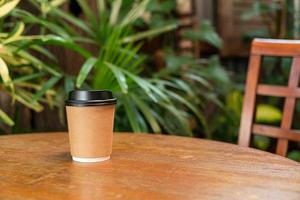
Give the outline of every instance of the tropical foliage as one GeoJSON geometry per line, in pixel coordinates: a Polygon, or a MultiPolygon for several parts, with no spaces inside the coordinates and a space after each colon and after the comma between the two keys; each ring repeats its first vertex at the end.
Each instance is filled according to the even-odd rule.
{"type": "MultiPolygon", "coordinates": [[[[12,11],[19,2],[19,0],[14,0],[10,1],[0,1],[0,20],[3,26],[0,26],[0,73],[1,77],[0,88],[2,95],[9,95],[13,104],[16,102],[24,105],[38,112],[43,110],[43,107],[41,103],[47,102],[52,105],[55,104],[52,97],[55,95],[55,91],[50,88],[59,81],[61,75],[55,67],[38,59],[33,53],[47,56],[54,60],[56,59],[51,56],[47,49],[33,42],[30,47],[24,47],[23,45],[29,41],[33,41],[37,39],[41,39],[42,35],[24,35],[25,29],[25,25],[22,20],[14,21],[6,19],[7,15],[12,11]]],[[[14,121],[0,108],[0,119],[6,124],[11,126],[14,125],[14,121]]]]}
{"type": "MultiPolygon", "coordinates": [[[[142,40],[176,28],[177,24],[171,23],[161,28],[155,28],[138,33],[135,28],[137,21],[142,17],[150,1],[146,0],[129,4],[121,0],[109,1],[97,0],[97,9],[94,13],[85,0],[77,0],[86,20],[82,20],[57,7],[64,1],[30,1],[40,14],[34,15],[23,9],[14,9],[12,15],[30,26],[39,25],[42,37],[24,42],[19,49],[30,48],[38,44],[59,45],[74,51],[83,57],[85,61],[76,77],[64,76],[64,91],[67,92],[74,88],[110,89],[116,94],[119,100],[116,119],[117,129],[124,130],[132,130],[136,132],[165,132],[193,136],[190,120],[194,119],[201,124],[203,133],[208,131],[207,124],[203,113],[203,109],[208,98],[218,103],[217,97],[213,92],[213,77],[208,71],[219,67],[218,63],[214,61],[210,62],[208,69],[204,70],[203,66],[208,64],[197,63],[190,57],[184,58],[188,63],[171,64],[163,71],[146,76],[144,74],[146,57],[139,52],[142,45],[142,40]],[[86,45],[93,46],[94,51],[89,50],[86,45]],[[195,95],[195,87],[200,91],[199,95],[195,95]]],[[[46,85],[52,86],[58,79],[49,79],[46,85]]],[[[174,55],[170,61],[176,62],[174,55]]],[[[57,104],[62,105],[62,101],[57,104]]]]}

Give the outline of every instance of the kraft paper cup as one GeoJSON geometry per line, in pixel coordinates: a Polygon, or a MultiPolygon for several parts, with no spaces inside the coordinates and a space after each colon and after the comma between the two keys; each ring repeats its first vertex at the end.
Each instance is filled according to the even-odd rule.
{"type": "Polygon", "coordinates": [[[69,137],[71,154],[73,160],[79,162],[101,162],[109,159],[112,152],[113,129],[115,108],[116,100],[113,96],[111,91],[101,90],[84,91],[82,90],[76,90],[69,93],[69,98],[66,102],[66,106],[69,137]]]}

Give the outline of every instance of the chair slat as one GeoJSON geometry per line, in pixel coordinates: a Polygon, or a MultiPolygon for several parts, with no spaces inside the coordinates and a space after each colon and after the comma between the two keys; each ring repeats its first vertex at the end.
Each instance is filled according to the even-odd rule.
{"type": "Polygon", "coordinates": [[[265,39],[255,39],[252,44],[251,53],[252,55],[256,55],[275,56],[280,56],[291,57],[300,56],[300,41],[298,40],[283,40],[265,39]]]}
{"type": "MultiPolygon", "coordinates": [[[[283,115],[281,123],[281,128],[286,129],[290,129],[292,125],[293,117],[295,108],[296,100],[294,97],[287,97],[284,104],[283,115]]],[[[293,61],[290,73],[289,82],[288,86],[291,88],[297,89],[298,87],[300,75],[300,58],[297,57],[293,59],[293,61]]],[[[285,156],[287,152],[288,144],[288,140],[286,139],[279,139],[277,144],[276,153],[280,155],[285,156]]]]}
{"type": "Polygon", "coordinates": [[[260,95],[266,96],[283,97],[287,97],[300,98],[300,88],[293,88],[282,86],[277,86],[261,84],[259,86],[258,84],[257,94],[260,95]]]}
{"type": "Polygon", "coordinates": [[[266,136],[274,138],[281,138],[295,141],[300,142],[300,131],[293,130],[287,129],[287,130],[280,128],[267,125],[264,125],[254,124],[252,128],[253,129],[253,133],[260,135],[266,136]]]}
{"type": "Polygon", "coordinates": [[[242,146],[249,146],[251,134],[251,128],[254,115],[255,105],[256,91],[258,80],[258,75],[260,70],[261,56],[260,56],[255,55],[250,58],[248,71],[247,76],[245,95],[244,94],[243,110],[241,120],[240,130],[238,143],[242,146]]]}

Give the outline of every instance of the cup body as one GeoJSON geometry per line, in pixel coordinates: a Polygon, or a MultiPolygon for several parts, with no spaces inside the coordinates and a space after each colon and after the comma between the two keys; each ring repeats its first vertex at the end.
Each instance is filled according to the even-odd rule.
{"type": "Polygon", "coordinates": [[[68,126],[69,132],[69,140],[70,144],[71,154],[73,158],[86,158],[86,160],[97,160],[102,159],[109,158],[112,151],[113,130],[114,118],[115,105],[106,105],[102,106],[92,106],[82,107],[70,106],[66,106],[68,126]]]}
{"type": "MultiPolygon", "coordinates": [[[[115,99],[113,99],[113,103],[109,102],[108,103],[106,99],[104,100],[93,99],[89,101],[85,100],[68,100],[66,104],[66,108],[68,127],[70,148],[72,157],[74,161],[85,162],[96,162],[103,161],[109,159],[112,152],[113,130],[114,123],[115,103],[115,99]]],[[[86,93],[91,96],[90,92],[74,91],[81,94],[82,96],[82,92],[87,97],[86,93]]],[[[75,96],[79,94],[72,95],[75,96]]]]}

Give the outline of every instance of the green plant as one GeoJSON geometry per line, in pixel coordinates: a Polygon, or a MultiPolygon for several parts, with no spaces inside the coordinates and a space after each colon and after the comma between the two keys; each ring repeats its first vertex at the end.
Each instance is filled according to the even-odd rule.
{"type": "MultiPolygon", "coordinates": [[[[116,118],[116,130],[132,130],[136,132],[164,132],[193,136],[191,121],[197,120],[202,132],[212,137],[204,113],[206,102],[213,102],[221,106],[218,95],[229,81],[226,73],[220,66],[216,58],[196,60],[190,56],[178,56],[169,50],[166,59],[166,69],[155,73],[145,74],[147,56],[140,53],[143,39],[150,38],[162,33],[168,32],[176,28],[175,20],[171,20],[162,28],[143,28],[143,32],[137,31],[139,22],[143,16],[143,12],[149,9],[153,1],[144,0],[140,2],[126,1],[107,1],[101,0],[97,1],[97,10],[92,11],[85,1],[78,1],[87,21],[79,19],[57,7],[63,4],[65,0],[41,1],[28,0],[36,8],[37,16],[23,9],[15,9],[12,13],[13,19],[22,20],[26,25],[28,32],[32,26],[39,26],[41,36],[30,38],[19,44],[18,51],[23,51],[39,45],[58,45],[76,52],[85,59],[80,71],[76,77],[60,72],[63,77],[63,89],[58,90],[54,103],[63,109],[62,94],[76,88],[110,89],[114,91],[119,100],[116,118]],[[91,51],[86,45],[93,46],[95,50],[91,51]],[[220,89],[215,92],[215,88],[220,89]]],[[[212,41],[217,38],[216,46],[221,45],[211,25],[205,22],[206,29],[205,34],[198,31],[194,34],[189,30],[186,37],[195,37],[191,39],[212,41]]],[[[52,86],[58,79],[50,78],[43,88],[52,86]]],[[[41,52],[49,59],[53,60],[53,55],[44,48],[41,52]]],[[[41,97],[41,93],[36,96],[41,97]]],[[[167,3],[163,5],[172,5],[167,3]]]]}
{"type": "Polygon", "coordinates": [[[227,73],[222,67],[217,56],[213,56],[208,59],[196,59],[192,56],[187,55],[183,56],[184,55],[179,56],[175,54],[171,51],[167,49],[166,60],[166,68],[162,70],[155,74],[156,77],[165,79],[170,80],[174,80],[178,84],[177,88],[184,87],[189,89],[187,90],[180,91],[190,95],[189,100],[191,102],[198,105],[198,109],[202,110],[203,113],[201,117],[202,122],[203,126],[198,126],[205,130],[200,132],[202,132],[206,138],[213,139],[214,132],[212,128],[209,120],[210,116],[205,113],[208,106],[212,104],[222,111],[224,106],[220,99],[225,94],[229,91],[229,87],[227,86],[231,84],[229,77],[227,73]]]}
{"type": "MultiPolygon", "coordinates": [[[[205,124],[204,127],[198,124],[193,126],[196,129],[200,128],[203,137],[213,138],[214,132],[209,119],[209,118],[213,117],[207,114],[207,107],[215,106],[220,111],[220,115],[224,115],[224,104],[220,100],[223,96],[229,92],[232,84],[227,73],[223,68],[219,62],[217,56],[214,56],[208,59],[204,58],[198,58],[191,55],[180,55],[180,53],[170,49],[176,46],[176,38],[174,33],[169,32],[160,37],[161,49],[157,50],[162,57],[165,63],[165,67],[166,68],[154,74],[159,74],[159,77],[163,79],[168,79],[175,76],[180,79],[187,81],[188,85],[194,93],[194,96],[200,97],[201,104],[197,106],[205,116],[203,116],[205,124]]],[[[170,0],[162,0],[164,1],[155,0],[151,1],[147,10],[146,17],[139,21],[138,26],[144,28],[154,28],[166,25],[171,22],[181,24],[176,13],[176,1],[170,0]]],[[[222,40],[218,35],[210,22],[205,20],[200,21],[199,29],[191,28],[184,28],[181,35],[182,38],[196,42],[205,42],[217,48],[221,48],[222,44],[222,40]]]]}
{"type": "MultiPolygon", "coordinates": [[[[19,2],[19,0],[13,0],[9,1],[0,1],[0,74],[1,75],[0,90],[11,97],[13,103],[18,102],[31,109],[38,112],[42,111],[43,109],[42,103],[48,103],[51,105],[55,104],[52,97],[55,95],[55,91],[50,88],[60,80],[62,74],[51,65],[44,62],[33,55],[33,53],[38,53],[48,57],[54,60],[54,58],[46,49],[34,42],[34,40],[38,40],[43,37],[40,35],[24,35],[25,25],[22,21],[11,21],[6,18],[19,2]],[[23,43],[27,43],[27,41],[32,41],[32,45],[27,48],[23,47],[23,43]]],[[[13,119],[0,108],[0,117],[1,121],[10,126],[15,125],[13,119]]]]}
{"type": "MultiPolygon", "coordinates": [[[[177,5],[176,1],[172,0],[151,0],[145,14],[143,18],[139,20],[136,24],[140,27],[145,28],[151,28],[149,29],[166,26],[171,23],[175,23],[180,25],[180,19],[178,19],[178,15],[176,14],[177,10],[177,5]]],[[[181,35],[184,39],[201,42],[206,42],[217,48],[221,48],[222,44],[222,40],[216,32],[210,21],[206,20],[201,20],[199,23],[199,28],[184,28],[181,35]]],[[[167,48],[174,43],[174,37],[170,37],[170,35],[165,35],[168,36],[164,38],[163,43],[167,48]]]]}
{"type": "MultiPolygon", "coordinates": [[[[84,21],[64,11],[53,5],[53,1],[30,1],[40,12],[40,16],[35,16],[26,10],[14,9],[13,16],[21,19],[28,24],[39,24],[44,37],[38,41],[44,44],[60,45],[75,51],[86,60],[76,78],[69,76],[64,79],[66,92],[75,87],[80,88],[111,89],[119,99],[116,119],[117,129],[126,130],[132,130],[136,132],[165,132],[178,134],[193,135],[189,121],[191,117],[202,123],[203,128],[207,127],[204,115],[199,107],[205,95],[195,96],[191,85],[201,87],[206,88],[211,87],[209,81],[210,77],[200,73],[196,69],[182,66],[178,67],[178,72],[161,78],[158,74],[143,76],[145,56],[139,53],[141,39],[152,37],[163,32],[173,30],[177,25],[170,24],[162,28],[153,29],[142,32],[135,32],[135,22],[140,18],[150,2],[146,0],[132,4],[130,10],[128,4],[124,5],[128,11],[123,13],[123,1],[117,0],[111,2],[98,0],[98,10],[94,13],[85,1],[79,0],[78,2],[85,16],[88,20],[84,21]],[[93,45],[97,51],[91,52],[81,44],[93,45]],[[78,29],[82,30],[83,35],[78,34],[78,29]],[[109,5],[110,9],[106,9],[109,5]]],[[[28,41],[24,47],[31,47],[34,41],[28,41]]]]}
{"type": "Polygon", "coordinates": [[[289,158],[296,161],[300,162],[300,151],[295,150],[290,152],[289,151],[288,158],[289,158]]]}

